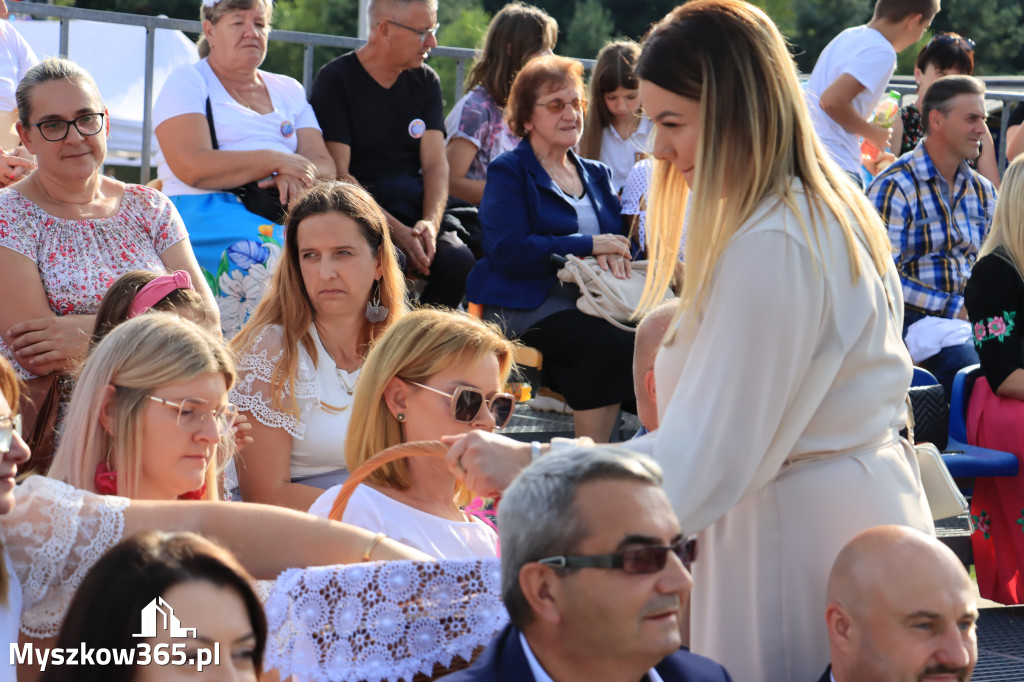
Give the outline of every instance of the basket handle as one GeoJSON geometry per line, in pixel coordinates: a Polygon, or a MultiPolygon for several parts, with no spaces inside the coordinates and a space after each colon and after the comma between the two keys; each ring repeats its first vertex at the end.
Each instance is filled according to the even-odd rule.
{"type": "Polygon", "coordinates": [[[376,470],[384,465],[406,457],[421,456],[443,459],[447,454],[449,447],[440,441],[414,441],[396,445],[385,449],[375,455],[354,470],[343,485],[336,498],[329,514],[328,518],[332,520],[341,521],[349,500],[357,487],[361,484],[376,470]]]}

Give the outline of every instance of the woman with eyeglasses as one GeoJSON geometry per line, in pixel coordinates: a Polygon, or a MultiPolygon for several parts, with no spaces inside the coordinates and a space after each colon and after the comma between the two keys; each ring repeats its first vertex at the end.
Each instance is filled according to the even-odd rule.
{"type": "Polygon", "coordinates": [[[197,499],[219,500],[218,477],[232,454],[235,406],[228,402],[228,393],[235,380],[234,364],[221,340],[191,322],[170,313],[153,312],[127,321],[112,330],[92,351],[74,390],[63,439],[47,475],[81,489],[102,494],[153,500],[197,499]]]}
{"type": "MultiPolygon", "coordinates": [[[[918,104],[922,102],[929,87],[940,77],[950,75],[973,75],[975,42],[954,33],[941,32],[936,34],[917,55],[914,70],[914,77],[917,84],[916,99],[911,103],[905,104],[900,110],[900,116],[894,121],[892,140],[900,143],[897,157],[913,150],[924,136],[920,111],[918,104]]],[[[978,159],[967,159],[968,164],[994,183],[998,189],[1000,182],[996,156],[996,148],[987,125],[978,159]]]]}
{"type": "MultiPolygon", "coordinates": [[[[473,430],[491,431],[506,425],[511,418],[516,399],[503,391],[512,366],[513,345],[493,326],[462,313],[423,309],[408,314],[385,331],[367,356],[352,407],[351,422],[360,426],[349,430],[345,443],[345,456],[349,470],[354,470],[384,449],[406,442],[435,440],[473,430]]],[[[471,499],[442,460],[413,456],[378,468],[365,483],[357,487],[339,520],[383,534],[438,558],[450,559],[497,555],[497,537],[491,526],[461,510],[471,499]]],[[[308,511],[318,516],[334,518],[334,507],[341,485],[327,490],[308,511]]]]}
{"type": "Polygon", "coordinates": [[[224,336],[229,339],[243,326],[274,270],[281,250],[284,207],[319,178],[333,178],[336,168],[328,152],[319,125],[301,84],[291,77],[258,69],[266,57],[273,7],[272,0],[203,0],[199,11],[204,31],[197,44],[201,60],[172,71],[153,105],[154,131],[160,146],[158,174],[164,192],[172,199],[190,233],[197,257],[219,305],[224,336]],[[250,197],[262,198],[262,210],[255,202],[243,203],[235,191],[243,187],[250,197]]]}
{"type": "Polygon", "coordinates": [[[48,58],[29,70],[17,88],[18,132],[26,149],[36,156],[37,167],[29,176],[0,192],[0,291],[9,292],[0,301],[0,354],[12,363],[21,378],[70,373],[86,354],[97,310],[108,287],[125,272],[138,269],[188,271],[207,308],[207,320],[216,328],[220,322],[212,294],[200,272],[183,225],[173,205],[159,192],[141,185],[126,184],[101,174],[110,120],[94,81],[86,71],[64,58],[48,58]]]}
{"type": "MultiPolygon", "coordinates": [[[[159,501],[94,494],[46,476],[29,476],[16,485],[15,478],[31,454],[20,434],[19,399],[22,387],[11,365],[0,357],[0,495],[0,637],[9,644],[20,641],[45,648],[51,646],[74,595],[92,565],[123,538],[145,531],[191,531],[215,538],[236,554],[241,564],[256,578],[273,579],[283,570],[294,567],[330,565],[372,560],[429,559],[425,554],[362,529],[315,519],[306,514],[270,506],[240,503],[159,501]]],[[[26,680],[34,679],[35,672],[24,665],[0,666],[0,681],[26,680]]]]}
{"type": "Polygon", "coordinates": [[[581,158],[573,150],[582,135],[585,105],[581,63],[559,56],[543,56],[530,61],[518,74],[509,94],[506,115],[513,133],[525,139],[512,151],[501,155],[490,164],[479,215],[483,229],[484,257],[476,264],[467,281],[467,300],[483,305],[485,318],[500,323],[508,334],[543,352],[544,382],[564,396],[573,413],[575,433],[604,443],[610,439],[621,404],[634,401],[630,366],[635,335],[576,309],[577,288],[561,286],[557,280],[557,256],[595,256],[600,266],[621,280],[630,277],[630,243],[621,233],[620,202],[612,187],[609,167],[599,162],[581,158]]]}
{"type": "Polygon", "coordinates": [[[241,497],[247,501],[274,504],[304,511],[328,488],[348,478],[342,445],[351,426],[360,424],[352,419],[353,397],[370,344],[406,312],[406,287],[383,211],[364,188],[335,180],[318,184],[295,199],[286,219],[285,242],[280,265],[256,311],[232,342],[240,377],[230,396],[253,425],[253,443],[235,463],[241,497]]]}

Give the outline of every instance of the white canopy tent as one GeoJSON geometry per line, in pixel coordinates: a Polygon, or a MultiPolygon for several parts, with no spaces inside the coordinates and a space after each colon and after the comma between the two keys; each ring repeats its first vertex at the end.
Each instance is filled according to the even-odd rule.
{"type": "MultiPolygon", "coordinates": [[[[117,165],[138,165],[142,150],[146,40],[145,27],[76,20],[71,20],[69,26],[69,58],[85,68],[92,74],[110,113],[111,129],[108,145],[108,162],[117,165]]],[[[196,62],[199,58],[195,44],[180,31],[157,29],[155,40],[153,94],[154,100],[169,74],[181,65],[196,62]]],[[[17,20],[14,25],[40,59],[59,54],[59,21],[17,20]]],[[[151,148],[155,154],[158,147],[154,138],[151,148]]]]}

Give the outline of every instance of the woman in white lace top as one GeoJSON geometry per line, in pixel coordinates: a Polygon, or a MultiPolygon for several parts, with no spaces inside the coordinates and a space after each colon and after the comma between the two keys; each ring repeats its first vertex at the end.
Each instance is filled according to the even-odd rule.
{"type": "Polygon", "coordinates": [[[135,499],[218,499],[218,475],[232,453],[234,436],[232,429],[236,409],[228,401],[228,391],[235,378],[233,362],[222,341],[211,333],[171,313],[153,312],[125,321],[102,339],[87,360],[72,398],[65,433],[48,475],[81,489],[103,494],[118,494],[135,499]]]}
{"type": "MultiPolygon", "coordinates": [[[[423,309],[408,314],[381,337],[368,356],[352,409],[354,422],[362,426],[350,432],[345,445],[346,462],[352,471],[381,451],[404,442],[435,440],[475,429],[491,431],[508,423],[516,400],[503,391],[512,363],[512,345],[495,327],[462,313],[423,309]]],[[[340,519],[334,506],[341,486],[335,486],[323,494],[309,510],[314,515],[333,518],[379,532],[439,558],[452,559],[497,555],[497,536],[490,526],[459,509],[470,501],[467,491],[441,461],[414,456],[381,466],[354,492],[340,519]]]]}
{"type": "Polygon", "coordinates": [[[324,489],[346,478],[343,447],[349,424],[352,396],[369,344],[406,311],[406,288],[383,212],[366,191],[349,183],[330,181],[315,186],[292,202],[286,221],[285,244],[280,264],[268,289],[251,318],[232,342],[240,378],[230,397],[253,425],[253,443],[235,463],[242,497],[247,501],[275,504],[305,511],[324,489]]]}
{"type": "MultiPolygon", "coordinates": [[[[107,551],[123,538],[145,530],[189,530],[220,539],[256,578],[271,579],[287,568],[376,560],[425,559],[422,553],[362,529],[315,519],[308,515],[262,505],[245,504],[156,502],[98,495],[44,476],[32,476],[15,486],[17,467],[29,459],[30,452],[16,430],[19,384],[10,363],[0,357],[0,465],[4,474],[0,481],[0,631],[8,646],[18,641],[18,622],[28,638],[48,638],[56,636],[71,599],[88,570],[107,551]],[[266,542],[253,542],[254,538],[267,538],[266,542]]],[[[15,682],[15,666],[0,666],[0,682],[15,682]]]]}

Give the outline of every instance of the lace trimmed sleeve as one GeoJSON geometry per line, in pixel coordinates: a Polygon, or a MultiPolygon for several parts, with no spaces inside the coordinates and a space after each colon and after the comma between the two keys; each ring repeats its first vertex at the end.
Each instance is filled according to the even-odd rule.
{"type": "Polygon", "coordinates": [[[4,543],[23,591],[22,631],[29,636],[43,638],[57,635],[65,613],[77,588],[90,568],[105,552],[122,539],[124,524],[124,511],[131,501],[126,498],[96,495],[44,476],[32,476],[16,487],[14,509],[0,518],[4,543]]]}
{"type": "Polygon", "coordinates": [[[289,570],[279,576],[266,607],[269,635],[265,667],[300,679],[321,682],[389,681],[410,680],[418,673],[431,675],[435,665],[449,667],[458,656],[468,661],[507,623],[508,615],[500,599],[500,566],[497,559],[469,559],[432,562],[396,561],[289,570]]]}
{"type": "MultiPolygon", "coordinates": [[[[310,411],[319,405],[319,389],[315,370],[309,357],[301,346],[294,390],[294,396],[299,406],[299,417],[277,410],[273,405],[271,379],[275,368],[283,355],[283,329],[277,325],[269,325],[260,332],[250,348],[237,358],[238,381],[231,392],[231,400],[240,410],[252,414],[261,424],[273,428],[283,428],[294,438],[303,439],[310,411]]],[[[286,396],[293,393],[292,382],[288,381],[285,387],[286,396]]]]}

